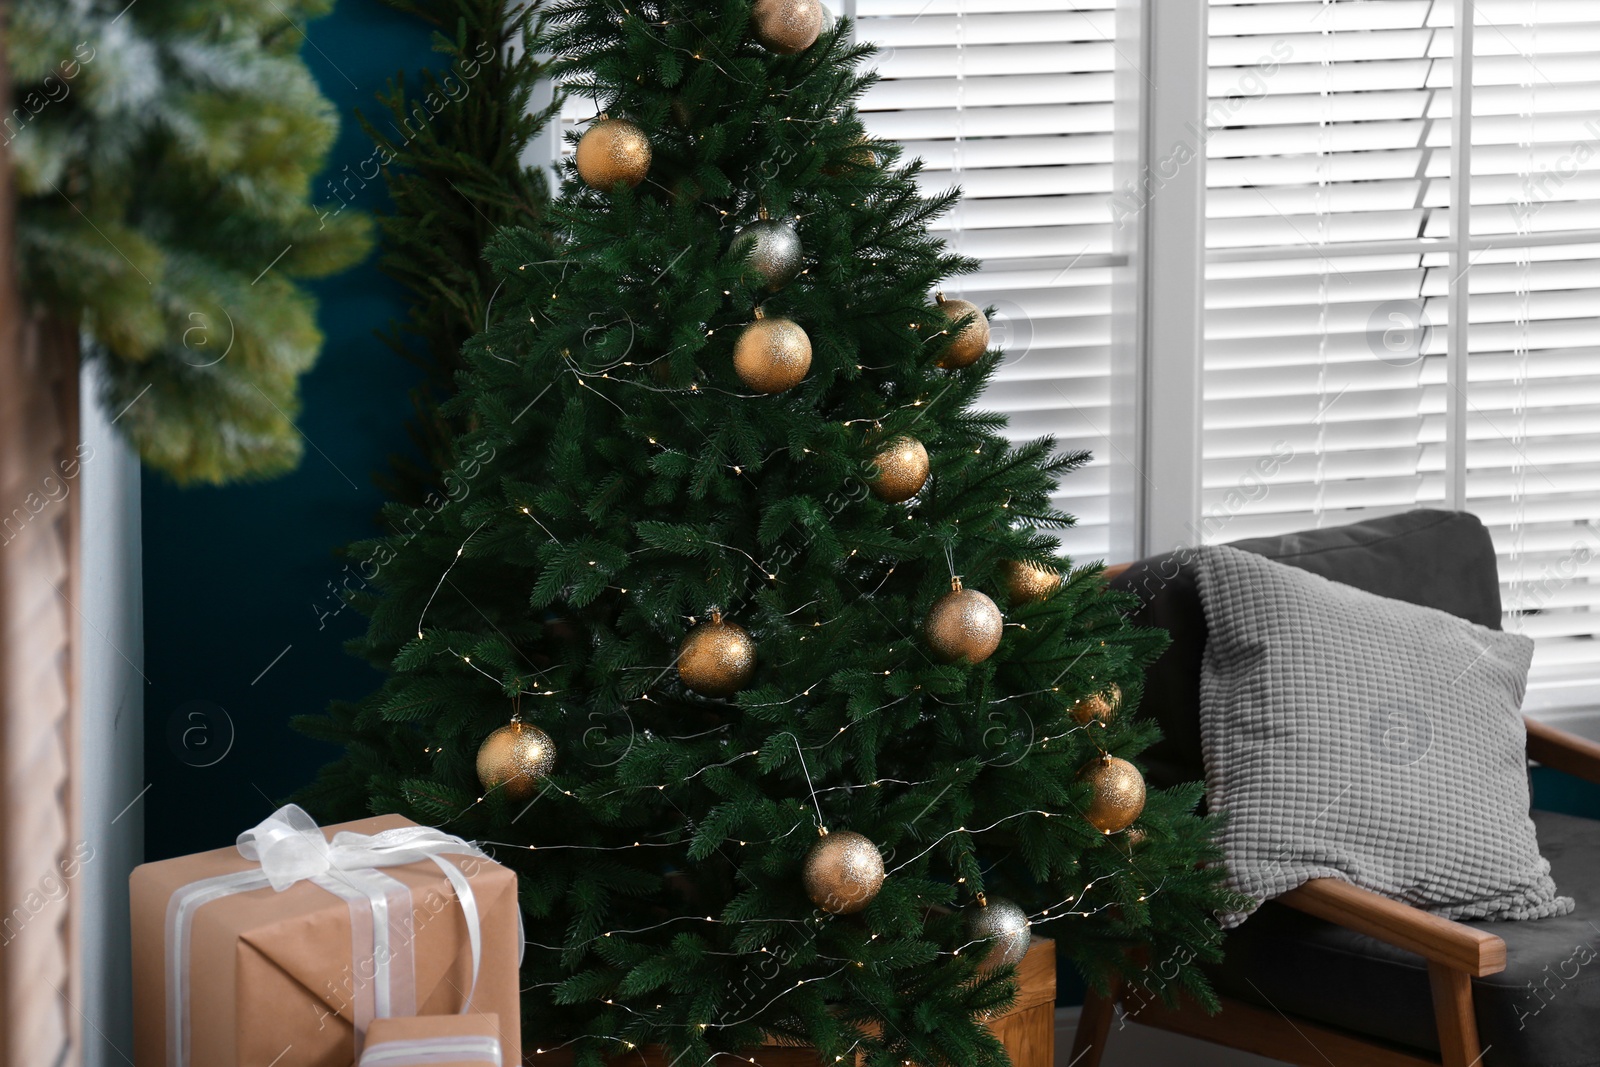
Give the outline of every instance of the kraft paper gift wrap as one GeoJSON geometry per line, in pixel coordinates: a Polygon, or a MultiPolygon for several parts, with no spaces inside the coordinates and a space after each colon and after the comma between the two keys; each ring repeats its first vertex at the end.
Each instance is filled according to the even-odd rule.
{"type": "Polygon", "coordinates": [[[378,1019],[369,1028],[359,1067],[517,1067],[518,1058],[503,1055],[497,1016],[492,1015],[450,1015],[378,1019]]]}
{"type": "Polygon", "coordinates": [[[131,876],[136,1064],[146,1067],[353,1067],[369,1022],[386,1016],[459,1014],[471,993],[470,1013],[499,1017],[498,1032],[510,1064],[520,1060],[519,963],[522,945],[515,875],[459,840],[392,814],[320,829],[292,804],[242,836],[238,846],[142,865],[131,876]],[[474,954],[480,964],[473,988],[474,954]],[[468,915],[478,918],[476,938],[468,915]]]}

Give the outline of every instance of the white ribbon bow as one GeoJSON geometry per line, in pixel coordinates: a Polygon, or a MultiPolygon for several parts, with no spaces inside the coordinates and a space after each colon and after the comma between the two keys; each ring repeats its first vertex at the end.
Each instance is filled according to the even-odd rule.
{"type": "Polygon", "coordinates": [[[481,966],[481,924],[471,884],[459,868],[442,858],[444,854],[465,854],[488,859],[474,844],[431,827],[413,826],[382,831],[374,836],[341,830],[330,842],[314,820],[296,804],[285,805],[257,826],[238,835],[237,848],[243,857],[258,863],[271,888],[281,893],[302,879],[324,880],[334,872],[347,872],[406,865],[428,858],[440,868],[454,889],[466,920],[472,961],[472,980],[460,1014],[469,1013],[481,966]]]}
{"type": "MultiPolygon", "coordinates": [[[[238,835],[237,850],[247,859],[258,863],[273,889],[282,892],[300,880],[311,879],[335,870],[346,871],[405,865],[427,858],[438,862],[442,854],[466,854],[488,859],[474,844],[431,827],[413,826],[386,830],[372,836],[343,830],[329,841],[313,819],[298,806],[289,803],[255,827],[238,835]]],[[[440,864],[447,871],[460,871],[451,864],[440,864]]]]}

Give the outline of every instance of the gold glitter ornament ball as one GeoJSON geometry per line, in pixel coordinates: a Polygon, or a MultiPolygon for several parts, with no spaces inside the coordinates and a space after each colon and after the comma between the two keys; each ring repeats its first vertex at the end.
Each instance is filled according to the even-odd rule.
{"type": "Polygon", "coordinates": [[[608,192],[620,182],[632,187],[636,186],[648,175],[652,154],[650,139],[640,127],[624,119],[612,119],[604,115],[583,134],[576,151],[576,164],[580,177],[592,188],[608,192]]]}
{"type": "Polygon", "coordinates": [[[850,831],[836,831],[831,833],[825,832],[806,857],[803,873],[805,892],[816,906],[833,914],[845,915],[859,912],[876,897],[884,881],[885,872],[881,854],[875,844],[866,836],[850,831]]]}
{"type": "Polygon", "coordinates": [[[987,659],[999,647],[1004,623],[1003,616],[991,598],[979,591],[963,589],[959,578],[952,578],[952,591],[944,594],[931,607],[924,625],[926,639],[937,655],[947,661],[964,661],[970,664],[977,664],[987,659]]]}
{"type": "Polygon", "coordinates": [[[758,42],[769,50],[782,55],[793,55],[805,51],[816,41],[823,27],[824,9],[820,0],[756,0],[751,10],[752,32],[758,42]]]}
{"type": "Polygon", "coordinates": [[[952,324],[972,316],[972,320],[954,334],[950,343],[938,359],[937,366],[946,369],[959,369],[969,366],[983,356],[988,349],[990,337],[990,329],[988,321],[982,310],[972,303],[964,300],[947,300],[941,292],[936,298],[938,306],[952,324]]]}
{"type": "Polygon", "coordinates": [[[891,440],[873,456],[871,462],[878,472],[869,483],[872,493],[887,503],[901,503],[915,496],[925,486],[929,473],[929,459],[925,448],[920,441],[907,435],[901,435],[891,440]]]}
{"type": "Polygon", "coordinates": [[[1002,576],[1010,603],[1015,607],[1044,600],[1060,588],[1062,577],[1058,571],[1029,562],[1011,560],[1001,563],[1002,576]]]}
{"type": "Polygon", "coordinates": [[[1145,801],[1145,782],[1139,770],[1127,761],[1107,755],[1093,761],[1080,771],[1078,778],[1092,786],[1093,794],[1085,819],[1104,834],[1116,833],[1128,827],[1141,815],[1145,801]]]}
{"type": "Polygon", "coordinates": [[[753,674],[756,660],[756,647],[748,632],[736,624],[724,621],[719,613],[713,613],[711,619],[695,626],[681,643],[676,666],[680,678],[687,687],[703,695],[725,697],[733,695],[747,683],[753,674]]]}
{"type": "Polygon", "coordinates": [[[868,169],[875,168],[879,162],[877,154],[869,147],[864,136],[857,140],[848,150],[843,160],[837,163],[824,166],[821,173],[830,177],[844,174],[853,169],[868,169]]]}
{"type": "Polygon", "coordinates": [[[1072,709],[1073,716],[1081,724],[1086,725],[1091,721],[1097,720],[1103,724],[1108,722],[1121,705],[1122,694],[1119,686],[1113,683],[1103,691],[1089,695],[1076,703],[1072,709]]]}
{"type": "Polygon", "coordinates": [[[542,780],[553,771],[556,758],[556,749],[550,737],[538,727],[519,721],[515,721],[492,732],[481,744],[476,757],[476,773],[485,791],[500,790],[513,800],[523,800],[532,796],[542,780]]]}
{"type": "Polygon", "coordinates": [[[753,391],[770,395],[779,394],[797,385],[805,378],[811,364],[812,352],[810,341],[804,330],[790,319],[779,317],[766,318],[758,307],[755,312],[755,320],[745,327],[737,339],[734,350],[734,368],[741,381],[753,391]]]}
{"type": "Polygon", "coordinates": [[[1016,903],[1000,898],[981,899],[964,910],[965,942],[976,942],[972,950],[981,953],[980,969],[985,973],[1017,964],[1027,952],[1031,938],[1030,924],[1026,913],[1016,903]]]}

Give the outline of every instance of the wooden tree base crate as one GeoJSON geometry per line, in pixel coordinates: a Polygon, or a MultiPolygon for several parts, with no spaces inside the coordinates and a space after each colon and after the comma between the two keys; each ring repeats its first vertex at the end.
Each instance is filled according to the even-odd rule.
{"type": "MultiPolygon", "coordinates": [[[[1014,1067],[1053,1067],[1055,1046],[1054,1010],[1056,989],[1055,943],[1051,940],[1035,937],[1017,970],[1018,997],[1010,1010],[988,1023],[989,1029],[1001,1040],[1014,1067]]],[[[725,1055],[717,1067],[754,1064],[758,1067],[836,1067],[822,1062],[812,1047],[767,1044],[748,1057],[725,1055]]],[[[651,1046],[610,1059],[610,1067],[677,1067],[662,1049],[651,1046]]],[[[536,1035],[526,1036],[529,1047],[524,1050],[524,1063],[530,1067],[570,1067],[571,1053],[564,1050],[535,1054],[536,1035]]]]}
{"type": "Polygon", "coordinates": [[[990,1023],[988,1028],[1001,1040],[1014,1067],[1053,1067],[1055,1056],[1056,957],[1053,940],[1035,937],[1017,970],[1018,996],[1010,1010],[990,1023]]]}

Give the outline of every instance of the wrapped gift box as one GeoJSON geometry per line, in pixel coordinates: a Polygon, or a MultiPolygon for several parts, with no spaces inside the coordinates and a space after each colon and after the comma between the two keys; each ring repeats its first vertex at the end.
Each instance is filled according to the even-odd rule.
{"type": "Polygon", "coordinates": [[[498,1015],[448,1015],[378,1019],[369,1028],[359,1067],[516,1067],[517,1060],[506,1061],[503,1051],[505,1045],[501,1038],[498,1015]]]}
{"type": "Polygon", "coordinates": [[[481,931],[481,960],[470,1011],[499,1018],[498,1031],[507,1050],[519,1048],[519,960],[522,947],[515,874],[455,840],[391,814],[318,830],[302,811],[286,808],[229,848],[143,865],[131,875],[136,1063],[140,1067],[345,1067],[355,1064],[368,1022],[386,1016],[459,1013],[471,987],[473,947],[466,913],[475,911],[481,931]],[[396,831],[445,854],[416,855],[402,865],[386,865],[407,857],[338,833],[364,835],[396,831]],[[281,891],[263,883],[263,865],[242,853],[251,834],[265,841],[273,856],[267,867],[282,884],[284,868],[300,877],[281,891]],[[304,839],[308,833],[331,842],[340,862],[315,878],[304,872],[329,865],[304,839]],[[264,839],[261,831],[288,812],[300,820],[299,839],[280,828],[264,839]]]}

